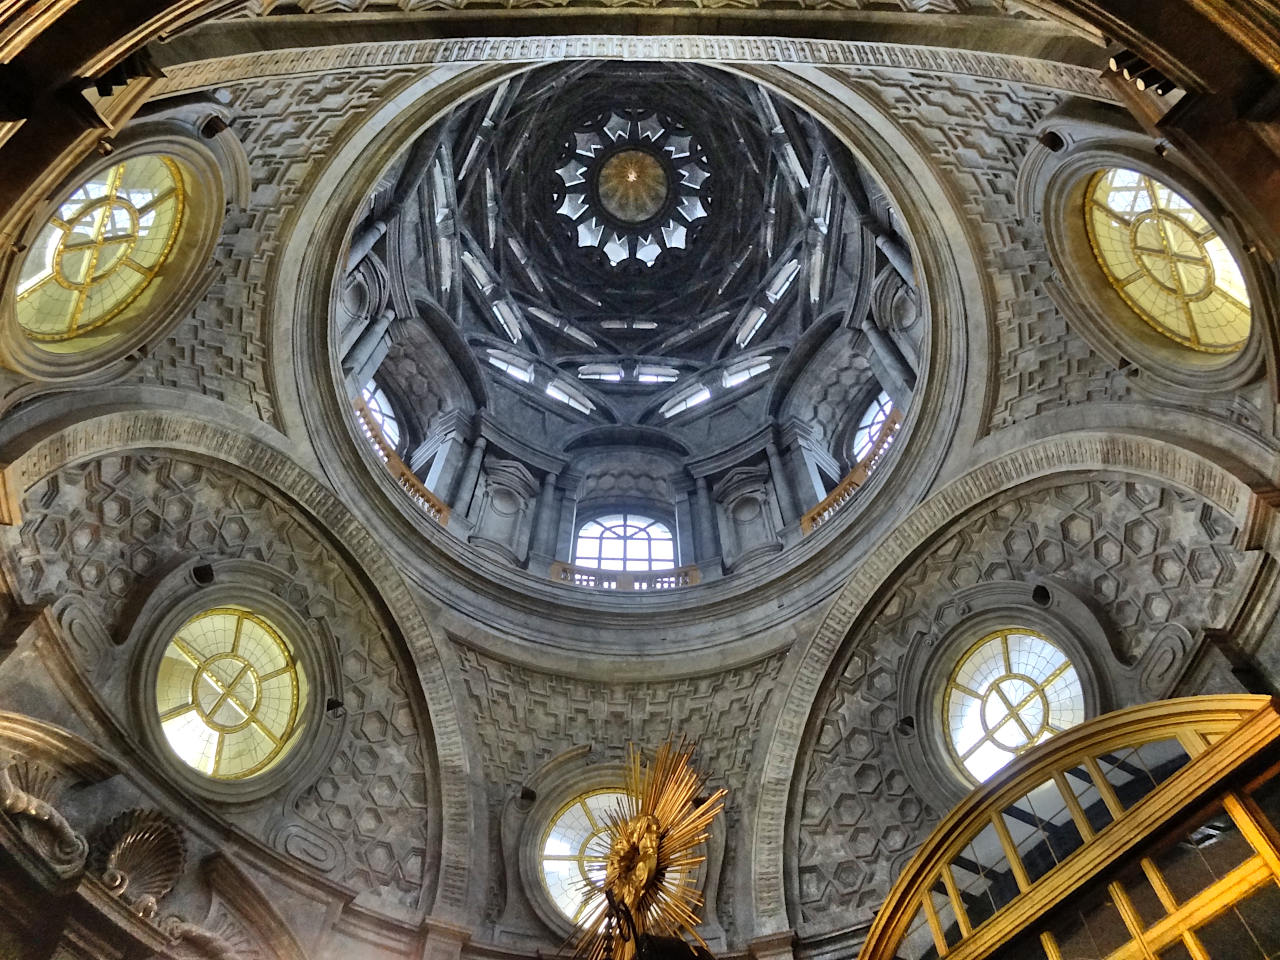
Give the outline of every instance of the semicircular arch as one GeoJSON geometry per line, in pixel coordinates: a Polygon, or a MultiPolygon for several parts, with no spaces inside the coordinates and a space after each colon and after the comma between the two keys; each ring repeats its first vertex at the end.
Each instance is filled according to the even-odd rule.
{"type": "Polygon", "coordinates": [[[470,882],[477,799],[471,795],[470,763],[447,679],[447,649],[422,615],[408,586],[373,538],[336,495],[288,455],[263,440],[213,422],[170,411],[125,410],[94,414],[63,428],[15,441],[4,452],[0,481],[6,510],[0,519],[12,525],[21,522],[18,510],[23,493],[63,467],[124,451],[150,449],[189,453],[268,487],[305,514],[362,577],[367,594],[381,602],[416,671],[430,722],[439,781],[440,865],[430,911],[437,918],[462,918],[477,894],[470,882]]]}
{"type": "Polygon", "coordinates": [[[1246,547],[1256,546],[1262,500],[1242,479],[1205,455],[1144,436],[1084,431],[1032,442],[980,465],[942,487],[910,512],[898,526],[868,553],[833,601],[816,633],[796,651],[796,667],[762,758],[759,799],[751,832],[751,897],[757,921],[756,937],[780,932],[791,927],[785,880],[785,862],[795,828],[794,815],[803,786],[801,760],[804,744],[812,739],[813,711],[850,638],[875,608],[874,599],[951,527],[997,497],[1028,484],[1052,477],[1065,479],[1108,472],[1158,481],[1199,495],[1225,512],[1242,532],[1246,547]]]}

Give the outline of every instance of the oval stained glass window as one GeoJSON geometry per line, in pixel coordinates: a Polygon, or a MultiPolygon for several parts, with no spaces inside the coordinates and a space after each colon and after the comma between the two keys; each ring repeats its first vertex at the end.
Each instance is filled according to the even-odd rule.
{"type": "Polygon", "coordinates": [[[21,268],[16,293],[16,317],[25,335],[49,349],[67,351],[90,349],[125,332],[114,320],[126,320],[125,311],[133,305],[144,306],[154,282],[162,275],[181,231],[187,205],[186,186],[180,163],[164,155],[145,155],[127,159],[96,173],[63,198],[28,250],[21,268]]]}
{"type": "Polygon", "coordinates": [[[156,709],[164,737],[175,754],[189,767],[213,779],[240,780],[259,774],[280,760],[295,745],[308,686],[289,642],[268,622],[255,614],[232,606],[203,611],[183,625],[167,644],[156,675],[156,709]]]}
{"type": "Polygon", "coordinates": [[[1227,354],[1242,349],[1251,329],[1251,306],[1244,277],[1232,253],[1207,218],[1187,199],[1149,174],[1122,168],[1111,168],[1096,172],[1085,191],[1085,221],[1092,249],[1110,284],[1141,319],[1163,335],[1196,351],[1227,354]]]}
{"type": "Polygon", "coordinates": [[[1028,629],[1009,628],[986,635],[961,658],[948,682],[944,696],[944,720],[948,745],[954,757],[974,780],[983,782],[1014,758],[1061,731],[1084,721],[1084,694],[1078,672],[1064,652],[1044,636],[1028,629]]]}

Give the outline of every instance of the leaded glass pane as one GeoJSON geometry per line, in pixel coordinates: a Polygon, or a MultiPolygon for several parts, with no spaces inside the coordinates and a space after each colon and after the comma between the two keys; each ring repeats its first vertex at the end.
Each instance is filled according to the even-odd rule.
{"type": "Polygon", "coordinates": [[[542,875],[545,888],[557,908],[570,920],[576,922],[582,918],[585,895],[602,881],[605,861],[609,850],[606,829],[608,815],[617,809],[626,796],[618,791],[598,791],[577,797],[558,812],[544,834],[541,853],[542,875]]]}
{"type": "Polygon", "coordinates": [[[261,618],[239,608],[218,608],[199,614],[181,627],[166,647],[158,669],[156,681],[156,707],[162,731],[170,747],[183,762],[212,779],[244,779],[267,769],[284,755],[295,741],[306,692],[305,677],[288,643],[274,627],[261,618]]]}
{"type": "Polygon", "coordinates": [[[362,395],[367,408],[387,443],[393,448],[399,448],[401,433],[397,418],[385,392],[371,379],[363,388],[362,395]]]}
{"type": "Polygon", "coordinates": [[[874,453],[884,451],[892,441],[892,433],[880,440],[893,409],[893,403],[887,392],[883,391],[868,405],[861,418],[853,440],[853,458],[855,463],[861,463],[874,453]]]}
{"type": "Polygon", "coordinates": [[[580,527],[575,544],[574,564],[578,566],[608,570],[636,572],[669,569],[676,567],[674,538],[665,524],[647,517],[631,514],[616,514],[589,521],[580,527]]]}
{"type": "Polygon", "coordinates": [[[188,203],[183,173],[176,160],[160,155],[142,155],[119,162],[92,176],[64,198],[33,242],[21,266],[17,289],[16,317],[29,338],[64,350],[88,347],[119,332],[107,333],[104,326],[143,298],[169,258],[182,227],[188,203]],[[83,340],[91,331],[100,331],[98,336],[83,340]]]}
{"type": "Polygon", "coordinates": [[[1240,267],[1214,228],[1189,200],[1146,173],[1113,167],[1095,174],[1086,192],[1085,219],[1094,253],[1114,289],[1145,322],[1167,337],[1193,349],[1213,353],[1233,352],[1243,347],[1251,327],[1251,303],[1240,267]]]}
{"type": "Polygon", "coordinates": [[[1084,696],[1078,673],[1061,649],[1040,634],[1024,629],[1007,629],[986,636],[961,659],[948,684],[945,699],[945,721],[952,753],[975,780],[984,781],[1013,758],[1061,731],[1084,721],[1084,696]]]}

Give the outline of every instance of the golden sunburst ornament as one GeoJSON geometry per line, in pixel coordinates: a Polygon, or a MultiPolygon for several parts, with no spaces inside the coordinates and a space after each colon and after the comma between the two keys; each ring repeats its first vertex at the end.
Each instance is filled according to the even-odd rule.
{"type": "Polygon", "coordinates": [[[708,839],[711,822],[723,810],[724,788],[699,801],[705,779],[692,767],[692,747],[667,743],[659,749],[652,765],[645,765],[634,746],[629,752],[625,793],[616,811],[606,815],[609,847],[602,882],[590,886],[584,895],[575,955],[586,960],[633,960],[639,936],[691,938],[705,950],[706,944],[695,930],[703,897],[696,887],[696,869],[706,858],[696,851],[708,839]]]}

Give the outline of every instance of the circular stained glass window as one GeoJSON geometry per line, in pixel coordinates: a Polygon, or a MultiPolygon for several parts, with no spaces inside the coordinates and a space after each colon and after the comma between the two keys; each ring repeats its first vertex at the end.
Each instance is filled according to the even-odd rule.
{"type": "Polygon", "coordinates": [[[170,747],[185,764],[209,777],[222,780],[241,780],[262,772],[281,759],[296,740],[307,689],[304,674],[288,642],[269,622],[247,611],[232,607],[207,610],[192,618],[177,631],[164,651],[156,676],[156,707],[162,731],[170,747]]]}
{"type": "Polygon", "coordinates": [[[985,781],[1012,759],[1061,731],[1084,721],[1084,693],[1078,673],[1064,652],[1041,633],[1014,627],[987,635],[961,659],[947,685],[944,700],[944,720],[951,752],[975,781],[985,781]]]}
{"type": "Polygon", "coordinates": [[[610,843],[606,830],[607,818],[618,810],[625,796],[621,791],[602,790],[582,795],[565,805],[553,818],[544,835],[541,847],[541,864],[544,887],[559,911],[575,925],[584,919],[585,896],[593,886],[598,886],[603,880],[610,843]]]}
{"type": "Polygon", "coordinates": [[[1147,173],[1112,167],[1095,174],[1086,189],[1085,220],[1092,248],[1110,283],[1130,307],[1148,324],[1171,340],[1206,353],[1231,353],[1243,348],[1251,328],[1251,302],[1240,267],[1215,229],[1190,201],[1147,173]]]}
{"type": "Polygon", "coordinates": [[[22,265],[17,288],[16,317],[26,336],[50,349],[65,351],[90,349],[124,332],[114,321],[143,299],[163,270],[182,228],[187,200],[183,173],[177,161],[163,155],[143,155],[122,161],[99,172],[66,195],[35,239],[22,265]]]}

